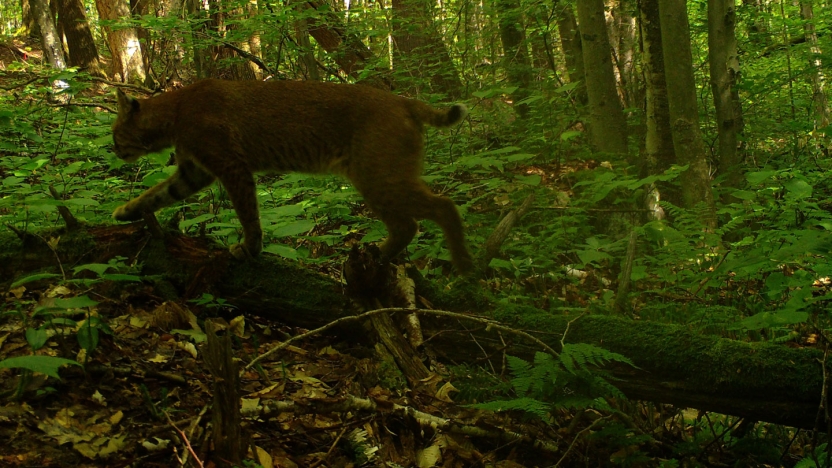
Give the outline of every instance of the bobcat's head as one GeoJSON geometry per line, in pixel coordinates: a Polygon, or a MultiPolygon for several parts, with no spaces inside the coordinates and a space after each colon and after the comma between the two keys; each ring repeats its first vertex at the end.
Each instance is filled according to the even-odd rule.
{"type": "Polygon", "coordinates": [[[119,89],[117,93],[118,103],[118,116],[112,128],[115,153],[119,158],[128,162],[133,162],[142,156],[159,149],[152,142],[151,133],[146,129],[142,128],[142,107],[139,101],[126,95],[119,89]]]}

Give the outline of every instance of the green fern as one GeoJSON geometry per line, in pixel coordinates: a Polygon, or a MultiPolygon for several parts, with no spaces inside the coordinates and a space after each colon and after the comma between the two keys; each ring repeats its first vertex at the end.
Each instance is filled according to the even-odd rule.
{"type": "Polygon", "coordinates": [[[588,366],[601,367],[610,362],[618,362],[627,364],[633,367],[636,367],[631,360],[620,354],[609,351],[590,344],[580,343],[575,344],[565,344],[559,357],[561,363],[565,369],[573,374],[580,370],[587,370],[588,366]]]}
{"type": "Polygon", "coordinates": [[[609,363],[621,363],[636,367],[629,359],[622,355],[608,351],[590,344],[566,344],[558,357],[540,352],[535,354],[533,364],[512,355],[506,358],[512,375],[511,384],[517,399],[501,400],[472,405],[476,408],[492,411],[520,410],[545,420],[553,409],[568,408],[590,408],[605,409],[607,405],[603,397],[625,398],[622,392],[609,382],[610,376],[600,368],[609,363]]]}

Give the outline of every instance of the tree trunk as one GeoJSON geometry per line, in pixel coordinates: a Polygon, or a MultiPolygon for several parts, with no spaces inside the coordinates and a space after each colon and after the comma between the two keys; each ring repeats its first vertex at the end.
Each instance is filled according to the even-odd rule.
{"type": "Polygon", "coordinates": [[[740,73],[740,69],[735,32],[736,13],[733,0],[708,0],[708,35],[710,78],[715,107],[719,144],[719,164],[721,172],[726,175],[725,186],[738,189],[743,183],[744,175],[741,165],[742,159],[738,143],[743,124],[740,105],[735,87],[740,73]]]}
{"type": "Polygon", "coordinates": [[[431,87],[430,92],[444,94],[453,100],[462,96],[462,84],[439,32],[435,26],[432,13],[431,3],[424,0],[392,0],[393,19],[392,24],[392,34],[394,43],[393,56],[393,67],[396,72],[407,76],[406,81],[401,88],[409,95],[416,97],[420,92],[419,87],[427,76],[431,87]]]}
{"type": "Polygon", "coordinates": [[[530,109],[528,104],[519,102],[529,96],[532,78],[530,61],[525,43],[525,33],[523,27],[523,17],[521,8],[518,0],[497,0],[497,7],[499,14],[499,26],[504,55],[504,67],[510,83],[518,89],[511,95],[515,109],[519,116],[523,118],[527,117],[530,109]]]}
{"type": "Polygon", "coordinates": [[[60,40],[50,8],[47,0],[30,0],[30,4],[33,14],[37,20],[41,33],[41,41],[44,59],[51,67],[60,70],[66,69],[66,62],[60,40]]]}
{"type": "MultiPolygon", "coordinates": [[[[645,138],[644,161],[640,175],[644,177],[662,173],[669,169],[676,161],[671,130],[668,100],[658,7],[658,0],[641,0],[640,7],[643,52],[642,61],[646,91],[645,102],[645,123],[646,127],[645,138]]],[[[681,197],[672,184],[657,183],[648,196],[648,209],[658,218],[662,218],[661,209],[658,204],[659,200],[664,199],[681,206],[681,197]]]]}
{"type": "Polygon", "coordinates": [[[765,7],[762,0],[741,0],[746,13],[743,17],[747,18],[746,27],[748,32],[749,40],[756,45],[768,43],[770,34],[769,29],[764,19],[765,7]]]}
{"type": "Polygon", "coordinates": [[[69,53],[69,65],[86,69],[91,75],[103,76],[99,61],[99,55],[85,14],[83,1],[79,0],[58,0],[59,20],[66,37],[69,53]]]}
{"type": "Polygon", "coordinates": [[[814,128],[816,129],[828,127],[830,123],[830,112],[825,90],[825,76],[821,59],[821,50],[818,41],[817,34],[815,30],[813,8],[811,0],[804,0],[800,2],[800,8],[801,16],[804,21],[804,34],[810,47],[811,58],[811,62],[814,72],[809,74],[811,81],[813,96],[813,101],[815,108],[815,116],[814,128]]]}
{"type": "Polygon", "coordinates": [[[618,2],[611,11],[611,24],[615,40],[614,46],[617,75],[621,97],[626,107],[636,107],[640,102],[637,97],[637,91],[634,70],[636,35],[636,23],[635,18],[631,13],[634,6],[623,0],[618,2]]]}
{"type": "Polygon", "coordinates": [[[21,8],[21,15],[23,26],[24,34],[31,38],[40,38],[41,32],[37,17],[32,8],[32,0],[20,0],[21,8]]]}
{"type": "MultiPolygon", "coordinates": [[[[615,384],[630,397],[695,408],[808,429],[813,428],[824,380],[821,364],[823,353],[816,349],[788,347],[766,343],[747,343],[691,332],[689,327],[630,320],[602,315],[560,316],[528,307],[515,309],[504,305],[494,315],[516,329],[530,330],[557,351],[564,333],[566,343],[589,343],[629,357],[639,368],[617,367],[611,369],[615,384]]],[[[5,283],[45,268],[55,268],[56,254],[64,265],[83,263],[105,263],[119,255],[142,266],[142,275],[156,275],[157,295],[170,300],[186,300],[208,291],[249,313],[303,328],[315,328],[351,313],[352,307],[340,282],[269,254],[243,263],[233,259],[227,250],[203,238],[190,238],[175,232],[166,233],[164,240],[154,239],[141,222],[123,225],[90,227],[62,233],[55,253],[43,242],[50,234],[24,236],[22,244],[7,232],[0,235],[0,281],[5,283]]],[[[498,360],[506,352],[529,360],[539,348],[512,335],[495,333],[485,325],[465,323],[460,326],[449,325],[450,318],[421,315],[425,336],[432,336],[429,345],[452,363],[481,363],[484,354],[498,360]]],[[[439,307],[452,302],[460,306],[460,296],[447,297],[417,276],[417,293],[439,307]]],[[[340,330],[343,337],[358,337],[367,332],[355,323],[340,330]]],[[[483,298],[471,297],[471,304],[487,304],[483,298]]],[[[481,315],[488,311],[474,310],[481,315]]]]}
{"type": "MultiPolygon", "coordinates": [[[[152,75],[152,68],[154,47],[148,30],[142,27],[137,27],[135,31],[138,39],[141,53],[143,68],[148,76],[152,75]]],[[[132,18],[137,19],[149,14],[150,10],[149,0],[129,0],[130,7],[130,11],[132,18]]],[[[152,86],[151,81],[145,81],[147,85],[152,86]]]]}
{"type": "Polygon", "coordinates": [[[586,77],[587,90],[591,120],[590,134],[593,147],[599,151],[618,154],[627,154],[627,125],[617,90],[609,41],[604,13],[604,0],[580,0],[578,4],[579,24],[586,77]]]}
{"type": "MultiPolygon", "coordinates": [[[[245,44],[245,49],[255,57],[262,59],[262,54],[261,37],[259,31],[254,31],[248,38],[245,44]]],[[[255,18],[259,14],[257,1],[249,1],[246,5],[246,16],[248,19],[255,18]]],[[[251,70],[257,80],[262,80],[264,77],[264,70],[251,61],[247,61],[247,65],[251,70]]]]}
{"type": "Polygon", "coordinates": [[[311,81],[321,81],[321,78],[311,42],[309,39],[309,33],[308,24],[306,19],[299,19],[295,24],[296,41],[300,49],[299,53],[301,62],[303,63],[303,74],[305,79],[311,81]]]}
{"type": "Polygon", "coordinates": [[[663,53],[672,133],[675,151],[679,164],[688,165],[688,169],[682,174],[682,189],[685,206],[690,209],[702,204],[704,208],[700,217],[706,229],[716,228],[715,208],[705,148],[700,129],[692,62],[689,28],[685,0],[658,0],[663,53]]]}
{"type": "Polygon", "coordinates": [[[586,91],[586,80],[581,39],[580,34],[571,4],[568,2],[556,3],[553,7],[558,9],[557,18],[561,47],[564,54],[570,83],[574,83],[578,84],[574,94],[578,102],[585,105],[588,101],[588,97],[586,91]]]}
{"type": "Polygon", "coordinates": [[[327,53],[329,53],[344,73],[367,85],[387,90],[391,90],[391,83],[388,77],[377,73],[372,74],[362,80],[361,71],[367,63],[371,62],[373,55],[372,51],[356,36],[347,32],[342,23],[341,17],[322,4],[317,0],[309,0],[303,3],[308,8],[314,10],[319,14],[320,18],[308,18],[309,33],[327,53]]]}
{"type": "MultiPolygon", "coordinates": [[[[107,37],[108,46],[112,57],[112,69],[115,79],[127,83],[143,83],[146,77],[138,35],[134,28],[112,29],[108,27],[104,27],[107,37]]],[[[95,0],[100,19],[110,20],[129,19],[131,15],[127,4],[119,0],[95,0]]]]}

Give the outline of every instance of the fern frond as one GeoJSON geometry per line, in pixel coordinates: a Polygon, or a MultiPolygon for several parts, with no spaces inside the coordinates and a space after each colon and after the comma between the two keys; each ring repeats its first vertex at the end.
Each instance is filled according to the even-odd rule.
{"type": "Polygon", "coordinates": [[[587,370],[587,366],[601,367],[610,362],[617,362],[627,364],[635,368],[638,368],[630,359],[624,356],[590,344],[583,343],[565,344],[560,355],[560,360],[566,370],[573,374],[578,370],[587,370]]]}

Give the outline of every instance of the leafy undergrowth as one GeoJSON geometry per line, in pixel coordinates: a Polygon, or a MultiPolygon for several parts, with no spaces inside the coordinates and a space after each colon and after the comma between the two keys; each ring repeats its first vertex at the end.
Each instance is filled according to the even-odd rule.
{"type": "MultiPolygon", "coordinates": [[[[410,388],[394,364],[374,351],[372,331],[360,337],[318,336],[285,349],[241,373],[243,429],[250,443],[244,466],[283,467],[348,466],[604,466],[699,466],[705,464],[748,466],[794,464],[810,443],[804,434],[778,426],[758,424],[739,429],[740,419],[627,401],[602,382],[607,397],[583,398],[573,391],[580,383],[557,369],[556,360],[542,353],[534,363],[508,358],[510,380],[477,367],[446,367],[433,361],[431,376],[410,388]]],[[[86,365],[62,367],[59,380],[45,375],[56,373],[35,364],[0,370],[0,390],[7,401],[0,410],[0,466],[176,466],[183,457],[207,460],[212,452],[210,440],[213,379],[202,362],[205,320],[234,337],[233,348],[241,367],[300,330],[280,328],[244,315],[220,298],[205,295],[191,302],[163,302],[146,286],[113,269],[98,268],[98,282],[54,284],[45,278],[14,286],[6,296],[0,326],[0,360],[27,355],[68,357],[86,365]]],[[[625,358],[597,350],[576,348],[569,359],[571,368],[625,358]]]]}

